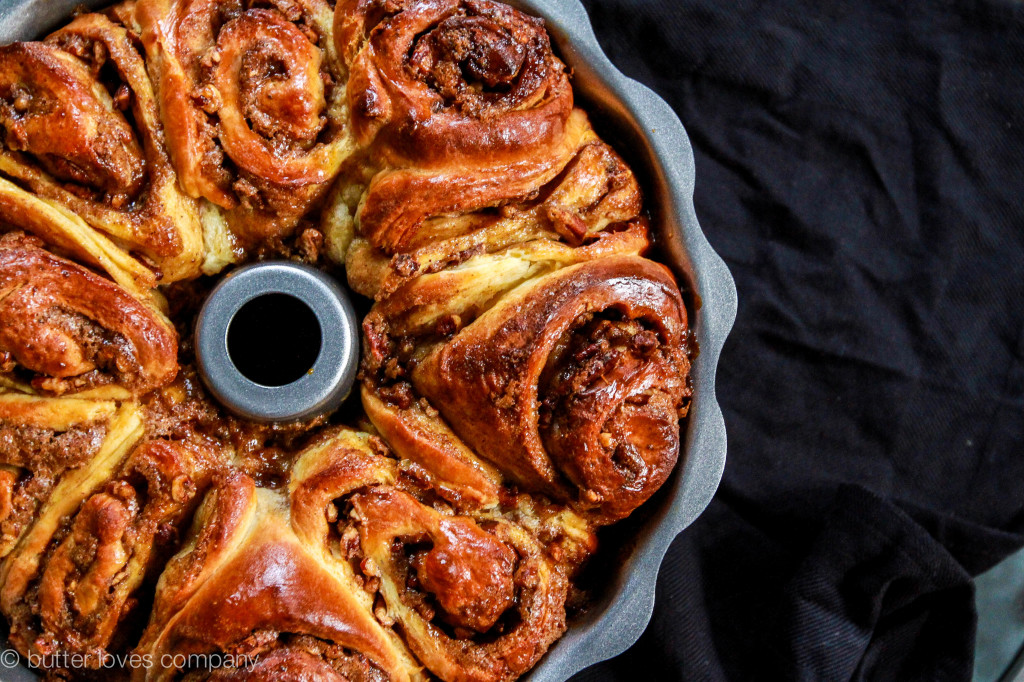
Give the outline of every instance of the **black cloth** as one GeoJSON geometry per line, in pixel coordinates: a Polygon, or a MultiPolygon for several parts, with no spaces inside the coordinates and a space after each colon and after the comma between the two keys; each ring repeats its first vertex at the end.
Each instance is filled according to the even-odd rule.
{"type": "Polygon", "coordinates": [[[581,680],[969,680],[976,618],[972,578],[1024,544],[1024,82],[1024,5],[1018,2],[925,0],[585,0],[601,44],[622,71],[654,88],[672,105],[689,131],[696,157],[696,208],[704,230],[735,276],[740,302],[738,321],[720,361],[718,384],[729,436],[728,464],[719,493],[707,512],[672,545],[660,574],[655,614],[646,634],[628,653],[578,675],[581,680]]]}

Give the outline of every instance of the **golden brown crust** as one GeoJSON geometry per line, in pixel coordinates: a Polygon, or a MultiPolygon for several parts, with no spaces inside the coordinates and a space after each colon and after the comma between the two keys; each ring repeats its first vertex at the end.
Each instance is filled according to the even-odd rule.
{"type": "Polygon", "coordinates": [[[375,162],[386,169],[373,178],[360,210],[360,230],[372,244],[390,254],[407,249],[424,219],[447,213],[470,211],[526,197],[557,174],[573,154],[578,138],[570,131],[585,128],[585,117],[572,123],[573,97],[565,67],[554,55],[542,23],[503,4],[484,0],[440,0],[432,2],[383,2],[379,0],[350,0],[339,3],[335,14],[338,50],[351,64],[348,94],[355,136],[360,145],[371,148],[375,162]]]}
{"type": "Polygon", "coordinates": [[[406,644],[430,670],[445,680],[512,680],[530,668],[565,630],[566,579],[549,563],[537,542],[511,523],[495,519],[485,529],[469,517],[453,516],[433,510],[406,493],[380,486],[352,497],[352,524],[358,528],[363,552],[373,563],[370,576],[379,577],[389,617],[400,623],[406,644]]]}
{"type": "Polygon", "coordinates": [[[351,244],[347,264],[349,284],[359,293],[382,301],[411,279],[458,266],[480,254],[497,254],[523,248],[548,251],[551,259],[564,264],[620,253],[641,253],[648,245],[646,220],[640,217],[641,197],[637,180],[621,158],[587,128],[573,159],[553,181],[536,188],[536,198],[504,205],[499,211],[487,211],[429,219],[419,226],[416,236],[401,253],[390,255],[373,247],[369,240],[357,237],[351,244]]]}
{"type": "Polygon", "coordinates": [[[107,434],[109,424],[117,406],[111,401],[47,398],[13,392],[2,392],[0,396],[0,557],[6,556],[49,497],[61,476],[67,471],[87,463],[99,450],[107,434]]]}
{"type": "Polygon", "coordinates": [[[230,470],[214,479],[211,489],[197,511],[189,537],[180,552],[169,560],[160,577],[150,621],[151,625],[143,636],[141,647],[155,634],[152,623],[165,624],[192,596],[199,587],[235,547],[235,541],[245,520],[251,513],[256,502],[255,485],[253,480],[236,470],[230,470]]]}
{"type": "MultiPolygon", "coordinates": [[[[10,623],[10,641],[22,654],[79,653],[95,669],[107,654],[133,652],[149,663],[131,671],[135,680],[408,680],[511,681],[532,668],[566,629],[566,605],[582,603],[576,579],[596,547],[596,529],[627,516],[665,481],[678,457],[681,419],[688,409],[691,341],[683,299],[669,270],[641,256],[651,244],[637,177],[574,104],[569,72],[555,54],[542,22],[492,0],[129,0],[102,13],[84,13],[44,40],[0,48],[0,485],[0,610],[10,623]],[[319,264],[323,256],[346,267],[350,287],[374,301],[364,324],[361,430],[323,426],[327,417],[300,424],[255,424],[226,414],[202,389],[192,356],[192,321],[211,281],[180,281],[245,259],[288,258],[319,264]]],[[[108,675],[55,665],[49,674],[74,678],[108,675]]]]}
{"type": "Polygon", "coordinates": [[[382,399],[371,389],[364,387],[362,394],[364,410],[376,429],[399,456],[411,462],[422,479],[426,480],[446,500],[458,509],[464,510],[494,507],[500,499],[502,480],[496,469],[480,459],[467,447],[437,418],[437,412],[428,404],[413,403],[403,409],[382,399]]]}
{"type": "MultiPolygon", "coordinates": [[[[14,43],[0,48],[0,122],[6,134],[0,152],[0,172],[25,189],[69,210],[128,250],[142,254],[153,264],[161,281],[168,282],[198,275],[202,248],[201,230],[195,204],[180,192],[168,157],[154,95],[143,60],[125,27],[101,14],[83,14],[41,42],[14,43]],[[109,74],[116,74],[114,85],[108,84],[109,74]]],[[[18,217],[0,203],[0,215],[8,220],[18,217]]],[[[14,221],[18,226],[31,230],[32,226],[14,221]]]]}
{"type": "MultiPolygon", "coordinates": [[[[379,669],[392,662],[388,643],[380,634],[370,615],[353,602],[350,592],[297,544],[292,536],[272,519],[262,518],[254,525],[255,536],[198,589],[196,593],[160,634],[153,648],[145,650],[159,660],[167,653],[184,654],[243,651],[254,658],[263,651],[239,649],[246,639],[262,632],[308,635],[322,641],[332,642],[367,659],[370,666],[379,669]]],[[[146,679],[166,679],[165,674],[157,673],[146,679]]],[[[404,679],[396,674],[389,679],[404,679]]]]}
{"type": "Polygon", "coordinates": [[[157,311],[137,300],[117,285],[67,260],[54,256],[23,235],[12,233],[0,238],[0,352],[8,353],[18,365],[35,374],[34,386],[58,394],[112,381],[138,395],[171,381],[178,371],[176,333],[157,311]]]}
{"type": "MultiPolygon", "coordinates": [[[[689,403],[686,311],[672,275],[662,266],[632,255],[591,260],[530,279],[513,279],[516,288],[501,286],[487,309],[431,333],[422,326],[393,328],[391,316],[371,313],[366,323],[371,351],[367,368],[376,373],[380,398],[406,410],[416,396],[403,397],[403,391],[425,396],[464,443],[527,489],[569,500],[603,524],[624,517],[644,501],[665,481],[678,456],[680,411],[689,403]],[[412,340],[396,341],[397,332],[414,333],[412,340]],[[402,346],[413,346],[403,359],[402,346]]],[[[378,306],[395,306],[400,293],[378,306]]]]}
{"type": "Polygon", "coordinates": [[[345,431],[303,453],[296,464],[291,485],[293,521],[305,517],[306,542],[328,543],[330,556],[344,571],[350,571],[372,597],[375,617],[386,627],[392,626],[418,660],[437,676],[447,680],[511,680],[530,668],[565,629],[566,582],[564,574],[526,530],[494,513],[483,511],[478,516],[458,514],[437,500],[429,489],[402,475],[401,465],[383,454],[387,452],[364,435],[345,431]]]}
{"type": "MultiPolygon", "coordinates": [[[[21,536],[10,554],[0,566],[0,608],[11,624],[10,641],[24,653],[44,654],[59,650],[60,643],[45,637],[47,626],[41,623],[39,590],[41,578],[47,567],[46,557],[65,536],[83,502],[114,477],[143,433],[142,422],[137,408],[123,404],[111,418],[101,446],[83,465],[65,472],[41,508],[37,520],[21,536]]],[[[129,570],[122,577],[130,582],[132,578],[129,570]]]]}
{"type": "Polygon", "coordinates": [[[16,551],[11,560],[24,570],[6,575],[2,606],[11,627],[10,641],[20,649],[43,655],[63,651],[85,656],[88,667],[99,667],[109,645],[135,605],[133,595],[153,569],[159,569],[178,542],[177,530],[189,517],[219,463],[216,454],[193,446],[165,441],[148,441],[134,449],[116,475],[87,497],[70,517],[55,520],[54,533],[43,554],[33,559],[24,551],[16,551]]]}
{"type": "Polygon", "coordinates": [[[259,3],[242,0],[139,0],[138,17],[151,71],[155,77],[170,150],[183,187],[192,197],[203,197],[227,212],[228,225],[250,247],[266,239],[287,235],[327,189],[351,147],[343,120],[341,66],[334,55],[331,8],[325,0],[259,3]]]}
{"type": "MultiPolygon", "coordinates": [[[[619,255],[637,255],[649,245],[643,222],[638,222],[621,231],[606,231],[585,246],[574,247],[548,239],[536,239],[520,246],[511,246],[492,254],[475,255],[456,265],[413,277],[389,292],[379,291],[381,299],[364,319],[363,325],[370,364],[374,367],[386,361],[393,351],[392,345],[399,339],[450,335],[469,324],[507,293],[528,281],[567,266],[619,255]]],[[[385,285],[394,281],[384,277],[385,285]]]]}
{"type": "MultiPolygon", "coordinates": [[[[256,488],[251,480],[236,472],[218,483],[199,512],[193,534],[181,552],[168,565],[158,585],[153,616],[137,650],[160,662],[166,654],[220,653],[251,657],[263,675],[274,669],[286,679],[306,679],[300,676],[313,671],[327,679],[347,673],[353,680],[406,680],[419,677],[416,667],[397,640],[377,623],[356,585],[326,550],[326,543],[307,533],[314,521],[308,515],[318,494],[293,494],[291,504],[284,494],[256,488]]],[[[173,679],[181,671],[163,664],[135,674],[138,679],[173,679]]]]}

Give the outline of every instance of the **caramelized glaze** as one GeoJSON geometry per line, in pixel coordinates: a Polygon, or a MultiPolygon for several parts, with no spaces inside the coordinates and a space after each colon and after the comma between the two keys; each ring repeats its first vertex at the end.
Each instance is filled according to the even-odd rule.
{"type": "Polygon", "coordinates": [[[570,72],[555,54],[542,21],[491,0],[134,0],[97,12],[83,12],[45,39],[0,47],[0,606],[21,655],[77,654],[84,666],[45,658],[46,674],[64,679],[207,680],[512,681],[530,670],[565,631],[572,606],[583,602],[579,580],[602,527],[627,517],[665,482],[680,455],[680,421],[689,409],[692,344],[685,302],[670,271],[643,256],[651,242],[639,183],[624,159],[596,133],[573,97],[570,72]],[[344,271],[351,288],[367,298],[359,392],[341,414],[296,424],[255,424],[228,414],[208,396],[196,374],[193,320],[217,273],[234,262],[284,257],[344,271]],[[109,656],[129,653],[149,663],[118,671],[109,656]]]}

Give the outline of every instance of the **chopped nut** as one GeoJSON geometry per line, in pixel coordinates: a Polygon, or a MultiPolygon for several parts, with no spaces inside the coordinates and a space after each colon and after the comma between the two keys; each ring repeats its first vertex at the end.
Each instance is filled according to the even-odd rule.
{"type": "Polygon", "coordinates": [[[173,479],[171,487],[171,496],[174,501],[179,503],[184,502],[190,499],[195,495],[196,489],[195,485],[189,476],[182,474],[173,479]]]}
{"type": "Polygon", "coordinates": [[[360,570],[366,575],[374,577],[380,577],[381,573],[379,568],[375,561],[369,557],[365,557],[360,563],[360,570]]]}
{"type": "Polygon", "coordinates": [[[379,622],[386,627],[390,627],[394,625],[395,621],[389,614],[386,605],[382,600],[379,600],[374,606],[374,615],[379,622]]]}

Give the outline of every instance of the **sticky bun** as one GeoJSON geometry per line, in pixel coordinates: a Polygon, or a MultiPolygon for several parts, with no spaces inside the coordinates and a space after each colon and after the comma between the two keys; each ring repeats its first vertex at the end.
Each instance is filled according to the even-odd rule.
{"type": "Polygon", "coordinates": [[[166,127],[169,149],[183,187],[190,196],[206,200],[220,220],[224,220],[241,245],[251,247],[260,241],[287,235],[325,192],[351,149],[349,129],[343,110],[343,76],[332,36],[333,14],[327,0],[278,0],[267,3],[244,0],[139,0],[137,16],[166,127]]]}
{"type": "Polygon", "coordinates": [[[15,43],[0,48],[0,126],[4,132],[0,150],[0,218],[32,232],[89,263],[102,267],[117,280],[144,288],[195,276],[201,266],[203,245],[197,205],[181,191],[168,155],[164,127],[158,114],[154,90],[133,29],[118,18],[124,13],[85,13],[41,41],[15,43]]]}
{"type": "Polygon", "coordinates": [[[170,381],[177,372],[177,338],[173,327],[155,307],[137,299],[116,284],[72,262],[52,254],[22,234],[12,232],[0,237],[0,315],[4,319],[0,331],[0,351],[12,367],[32,374],[31,387],[49,393],[60,394],[105,384],[117,385],[134,394],[145,393],[170,381]]]}
{"type": "MultiPolygon", "coordinates": [[[[395,446],[422,453],[430,452],[436,439],[458,440],[524,488],[550,495],[605,523],[625,517],[661,486],[674,466],[679,450],[679,415],[689,399],[686,312],[673,278],[663,266],[632,255],[596,259],[534,275],[508,289],[511,280],[480,273],[470,260],[465,270],[447,273],[452,288],[490,286],[488,309],[465,308],[452,299],[437,302],[439,322],[432,328],[393,326],[386,309],[406,306],[405,295],[417,301],[421,281],[414,281],[372,310],[365,323],[370,350],[365,363],[380,377],[378,387],[366,386],[369,417],[385,435],[403,421],[412,430],[428,411],[445,424],[419,429],[411,442],[395,446]],[[459,274],[473,282],[458,282],[459,274]]],[[[537,262],[513,254],[519,267],[511,279],[516,281],[537,262]]]]}
{"type": "Polygon", "coordinates": [[[0,606],[12,645],[52,679],[448,681],[513,681],[534,667],[587,603],[582,579],[603,527],[624,519],[649,499],[674,471],[691,396],[690,363],[695,350],[683,294],[668,268],[644,256],[652,245],[640,185],[624,159],[599,136],[573,97],[570,71],[556,54],[542,21],[493,0],[131,0],[102,11],[80,13],[42,40],[0,47],[0,606]],[[366,300],[358,391],[343,411],[297,424],[261,424],[229,414],[209,396],[198,379],[192,332],[197,308],[224,267],[264,258],[290,258],[333,270],[366,300]]]}

